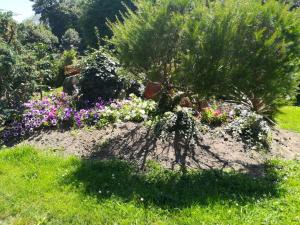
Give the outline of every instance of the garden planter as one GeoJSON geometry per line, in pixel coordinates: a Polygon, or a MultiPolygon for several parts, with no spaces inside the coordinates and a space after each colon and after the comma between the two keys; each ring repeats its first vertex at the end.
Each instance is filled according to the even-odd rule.
{"type": "Polygon", "coordinates": [[[70,77],[68,76],[72,76],[80,74],[81,70],[81,68],[77,65],[68,65],[64,67],[64,70],[65,76],[70,77]]]}
{"type": "Polygon", "coordinates": [[[160,93],[162,89],[162,85],[160,83],[156,82],[148,82],[148,84],[147,84],[145,89],[144,96],[147,99],[153,99],[160,93]]]}

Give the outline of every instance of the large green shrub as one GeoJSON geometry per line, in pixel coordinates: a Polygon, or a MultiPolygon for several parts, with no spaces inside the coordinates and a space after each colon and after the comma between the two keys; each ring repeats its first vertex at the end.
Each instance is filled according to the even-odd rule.
{"type": "Polygon", "coordinates": [[[74,29],[70,28],[71,29],[68,29],[62,37],[61,42],[62,46],[64,50],[78,49],[80,47],[81,39],[78,32],[74,29]]]}
{"type": "Polygon", "coordinates": [[[299,76],[300,36],[300,29],[299,10],[290,11],[288,6],[274,0],[270,0],[263,4],[258,0],[197,1],[175,0],[162,0],[160,1],[137,1],[138,9],[136,13],[130,10],[123,17],[125,22],[108,23],[114,34],[111,40],[118,53],[118,57],[123,64],[137,74],[146,74],[147,78],[167,83],[171,81],[184,90],[190,90],[203,98],[222,97],[249,105],[255,111],[265,114],[271,114],[286,100],[295,94],[297,81],[299,76]]]}
{"type": "Polygon", "coordinates": [[[181,27],[183,23],[185,14],[190,8],[192,4],[190,0],[165,0],[161,1],[137,1],[137,13],[129,9],[125,15],[123,15],[124,23],[119,20],[115,23],[109,23],[109,26],[113,32],[114,36],[112,37],[111,42],[115,47],[118,53],[118,57],[124,65],[136,74],[146,74],[148,79],[168,83],[173,75],[178,70],[178,58],[181,46],[181,27]]]}
{"type": "Polygon", "coordinates": [[[82,1],[80,0],[29,0],[33,2],[33,10],[36,14],[41,16],[40,21],[47,24],[51,27],[53,33],[60,39],[69,28],[73,28],[79,30],[80,28],[79,23],[79,19],[81,14],[80,5],[82,1]]]}
{"type": "Polygon", "coordinates": [[[83,58],[80,84],[79,85],[81,89],[81,93],[83,100],[96,101],[99,97],[105,100],[129,97],[131,93],[139,97],[142,95],[143,87],[139,82],[128,78],[125,74],[127,74],[127,71],[121,67],[119,61],[113,57],[111,55],[105,48],[101,48],[84,58],[83,58]]]}
{"type": "Polygon", "coordinates": [[[8,44],[15,44],[17,33],[17,24],[13,19],[13,13],[11,12],[1,12],[0,10],[0,37],[2,40],[4,42],[8,44]]]}
{"type": "Polygon", "coordinates": [[[117,76],[118,63],[103,50],[100,50],[93,53],[86,58],[83,63],[82,70],[81,75],[82,73],[82,78],[80,82],[81,92],[83,99],[92,101],[96,101],[98,97],[100,97],[106,100],[111,99],[118,98],[119,94],[123,87],[123,83],[121,79],[117,76]]]}
{"type": "Polygon", "coordinates": [[[22,45],[31,46],[29,45],[34,45],[38,43],[47,45],[48,49],[55,49],[56,46],[57,48],[58,42],[59,42],[57,37],[53,34],[49,27],[46,26],[42,24],[35,24],[33,20],[28,20],[18,25],[18,38],[22,45]]]}
{"type": "Polygon", "coordinates": [[[217,1],[208,8],[202,5],[195,8],[187,21],[185,32],[185,40],[183,64],[183,70],[180,77],[180,81],[185,81],[194,91],[204,96],[221,95],[250,105],[255,111],[268,114],[274,112],[282,102],[295,93],[300,62],[300,23],[298,10],[290,12],[287,7],[276,1],[269,0],[263,5],[261,1],[239,0],[229,0],[222,2],[217,1]]]}
{"type": "Polygon", "coordinates": [[[58,40],[52,33],[49,28],[43,25],[37,25],[32,22],[28,21],[24,23],[18,24],[13,20],[11,13],[0,13],[0,115],[1,119],[0,124],[5,120],[9,119],[17,111],[24,101],[27,101],[32,95],[36,91],[42,88],[46,88],[46,85],[57,86],[62,81],[58,81],[60,72],[59,65],[59,57],[55,53],[58,40]]]}

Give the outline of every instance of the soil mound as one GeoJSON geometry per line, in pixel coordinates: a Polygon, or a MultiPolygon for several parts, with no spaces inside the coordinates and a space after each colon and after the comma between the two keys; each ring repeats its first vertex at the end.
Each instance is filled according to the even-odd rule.
{"type": "Polygon", "coordinates": [[[92,129],[83,129],[71,131],[59,131],[55,130],[43,131],[20,144],[27,144],[34,145],[40,148],[50,148],[54,150],[61,151],[67,155],[75,155],[87,159],[111,159],[115,158],[129,161],[137,165],[142,169],[148,160],[153,160],[157,161],[166,167],[174,169],[180,165],[184,165],[189,168],[212,169],[231,169],[256,173],[261,170],[266,160],[274,158],[295,159],[300,159],[300,134],[281,130],[274,130],[272,148],[267,152],[259,151],[247,148],[241,139],[236,139],[225,133],[221,127],[209,130],[200,136],[193,151],[176,151],[176,142],[164,142],[156,137],[151,129],[141,124],[128,122],[108,127],[102,130],[92,129]]]}

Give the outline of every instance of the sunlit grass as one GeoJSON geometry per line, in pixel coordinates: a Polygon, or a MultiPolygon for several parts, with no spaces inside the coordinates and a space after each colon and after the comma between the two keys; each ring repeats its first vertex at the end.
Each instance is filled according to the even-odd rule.
{"type": "Polygon", "coordinates": [[[276,122],[277,122],[279,127],[283,129],[285,129],[293,131],[300,132],[300,107],[294,106],[288,106],[281,108],[279,113],[277,114],[276,118],[276,122]]]}
{"type": "Polygon", "coordinates": [[[246,175],[232,172],[210,171],[192,171],[182,175],[180,172],[165,170],[153,162],[149,164],[146,172],[141,172],[124,162],[116,161],[83,161],[76,158],[64,158],[56,156],[49,152],[39,152],[27,146],[0,151],[0,224],[122,224],[284,224],[300,224],[300,164],[294,161],[286,162],[274,162],[267,167],[268,169],[264,177],[256,178],[246,175]]]}

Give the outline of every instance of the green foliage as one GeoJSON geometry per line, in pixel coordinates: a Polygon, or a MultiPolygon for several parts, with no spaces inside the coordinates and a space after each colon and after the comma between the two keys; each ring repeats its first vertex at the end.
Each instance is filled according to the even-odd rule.
{"type": "Polygon", "coordinates": [[[83,60],[83,67],[81,72],[82,78],[80,82],[82,97],[87,100],[94,101],[100,97],[106,100],[110,99],[114,99],[118,97],[121,91],[124,87],[124,85],[121,78],[118,77],[117,72],[119,65],[103,48],[91,54],[83,60]]]}
{"type": "Polygon", "coordinates": [[[203,96],[221,95],[250,105],[255,111],[265,114],[271,114],[289,97],[295,94],[297,79],[299,79],[300,31],[299,10],[289,12],[287,7],[275,1],[269,1],[262,5],[260,1],[239,0],[235,1],[229,0],[222,3],[217,1],[208,8],[202,5],[195,8],[186,24],[184,35],[186,45],[183,60],[183,70],[179,79],[186,82],[191,89],[203,96]]]}
{"type": "Polygon", "coordinates": [[[201,114],[201,122],[211,125],[216,126],[220,125],[228,120],[227,119],[228,116],[226,112],[222,112],[220,109],[216,109],[212,107],[208,107],[210,108],[205,108],[201,114]]]}
{"type": "Polygon", "coordinates": [[[1,40],[8,44],[14,44],[15,40],[16,42],[17,30],[17,24],[13,19],[13,13],[11,12],[1,12],[0,10],[0,38],[1,40]]]}
{"type": "Polygon", "coordinates": [[[83,33],[85,44],[93,47],[97,47],[98,41],[97,32],[99,32],[100,37],[111,36],[111,32],[106,25],[107,19],[114,21],[116,20],[116,16],[120,16],[120,12],[125,12],[125,4],[130,8],[134,8],[131,0],[90,0],[88,1],[84,1],[82,8],[82,15],[80,19],[82,30],[83,28],[83,33]]]}
{"type": "Polygon", "coordinates": [[[288,7],[274,0],[267,1],[264,5],[259,1],[241,0],[213,1],[208,4],[204,1],[168,0],[160,1],[137,1],[138,9],[136,13],[130,10],[123,16],[124,22],[108,23],[114,35],[110,41],[116,48],[120,62],[136,74],[144,74],[149,79],[163,82],[168,89],[170,81],[184,90],[191,90],[202,98],[218,97],[222,96],[250,106],[254,110],[263,114],[272,114],[289,98],[295,95],[300,65],[300,29],[299,10],[289,11],[288,7]]]}
{"type": "Polygon", "coordinates": [[[12,47],[5,43],[0,40],[0,114],[2,114],[2,118],[4,121],[0,121],[0,125],[7,119],[18,110],[18,106],[23,102],[29,99],[34,90],[35,83],[34,82],[34,67],[32,66],[33,62],[33,58],[27,55],[20,55],[12,49],[12,47]]]}
{"type": "Polygon", "coordinates": [[[71,49],[69,50],[65,50],[63,53],[63,59],[64,65],[71,65],[75,62],[77,58],[77,54],[78,54],[76,50],[75,49],[71,49]]]}
{"type": "Polygon", "coordinates": [[[81,40],[79,36],[79,34],[75,29],[69,28],[64,34],[62,37],[61,42],[61,44],[64,50],[78,49],[80,46],[81,40]]]}
{"type": "Polygon", "coordinates": [[[5,120],[9,120],[19,109],[23,102],[28,100],[37,89],[45,88],[46,85],[55,86],[59,84],[58,79],[61,70],[60,69],[59,57],[55,54],[56,46],[58,44],[58,40],[45,25],[37,25],[29,21],[19,24],[14,21],[11,13],[4,13],[0,12],[0,56],[1,60],[0,65],[0,117],[2,118],[1,125],[5,120]]]}
{"type": "Polygon", "coordinates": [[[147,78],[156,81],[160,81],[168,83],[172,74],[177,70],[178,58],[178,54],[181,47],[180,43],[181,38],[180,34],[185,12],[188,10],[191,5],[190,1],[184,0],[166,0],[157,2],[151,1],[137,1],[137,13],[129,9],[123,16],[124,24],[122,20],[118,20],[114,23],[110,22],[108,24],[114,35],[110,41],[115,47],[117,51],[119,60],[136,74],[146,74],[147,78]]]}
{"type": "MultiPolygon", "coordinates": [[[[64,78],[64,62],[60,57],[59,55],[55,54],[48,54],[50,55],[44,57],[37,61],[36,62],[36,69],[37,77],[40,78],[39,83],[41,86],[58,87],[62,85],[64,78]]],[[[44,88],[42,89],[46,89],[48,88],[44,88]]]]}
{"type": "Polygon", "coordinates": [[[21,44],[29,46],[34,45],[38,44],[36,43],[47,45],[49,49],[54,49],[58,44],[58,39],[51,31],[48,27],[42,24],[36,24],[35,25],[33,21],[28,20],[23,23],[20,24],[18,30],[18,39],[20,40],[21,44]]]}
{"type": "Polygon", "coordinates": [[[40,20],[51,27],[53,33],[60,39],[69,28],[73,28],[79,30],[79,25],[80,11],[79,6],[81,1],[77,0],[30,0],[34,3],[33,8],[36,14],[41,15],[41,19],[40,20]]]}
{"type": "Polygon", "coordinates": [[[227,125],[226,129],[228,133],[235,137],[240,137],[243,141],[246,147],[259,150],[269,150],[271,146],[272,142],[272,135],[271,128],[267,122],[262,116],[255,113],[244,107],[239,106],[235,108],[235,116],[236,118],[227,125]]]}
{"type": "MultiPolygon", "coordinates": [[[[190,111],[181,109],[174,112],[166,112],[160,117],[159,117],[154,126],[154,131],[156,136],[166,141],[175,141],[174,149],[178,148],[179,142],[176,146],[176,141],[184,142],[183,148],[188,149],[192,146],[196,144],[196,138],[199,133],[198,126],[199,125],[195,118],[190,111]]],[[[185,151],[182,148],[181,150],[185,151]]]]}

